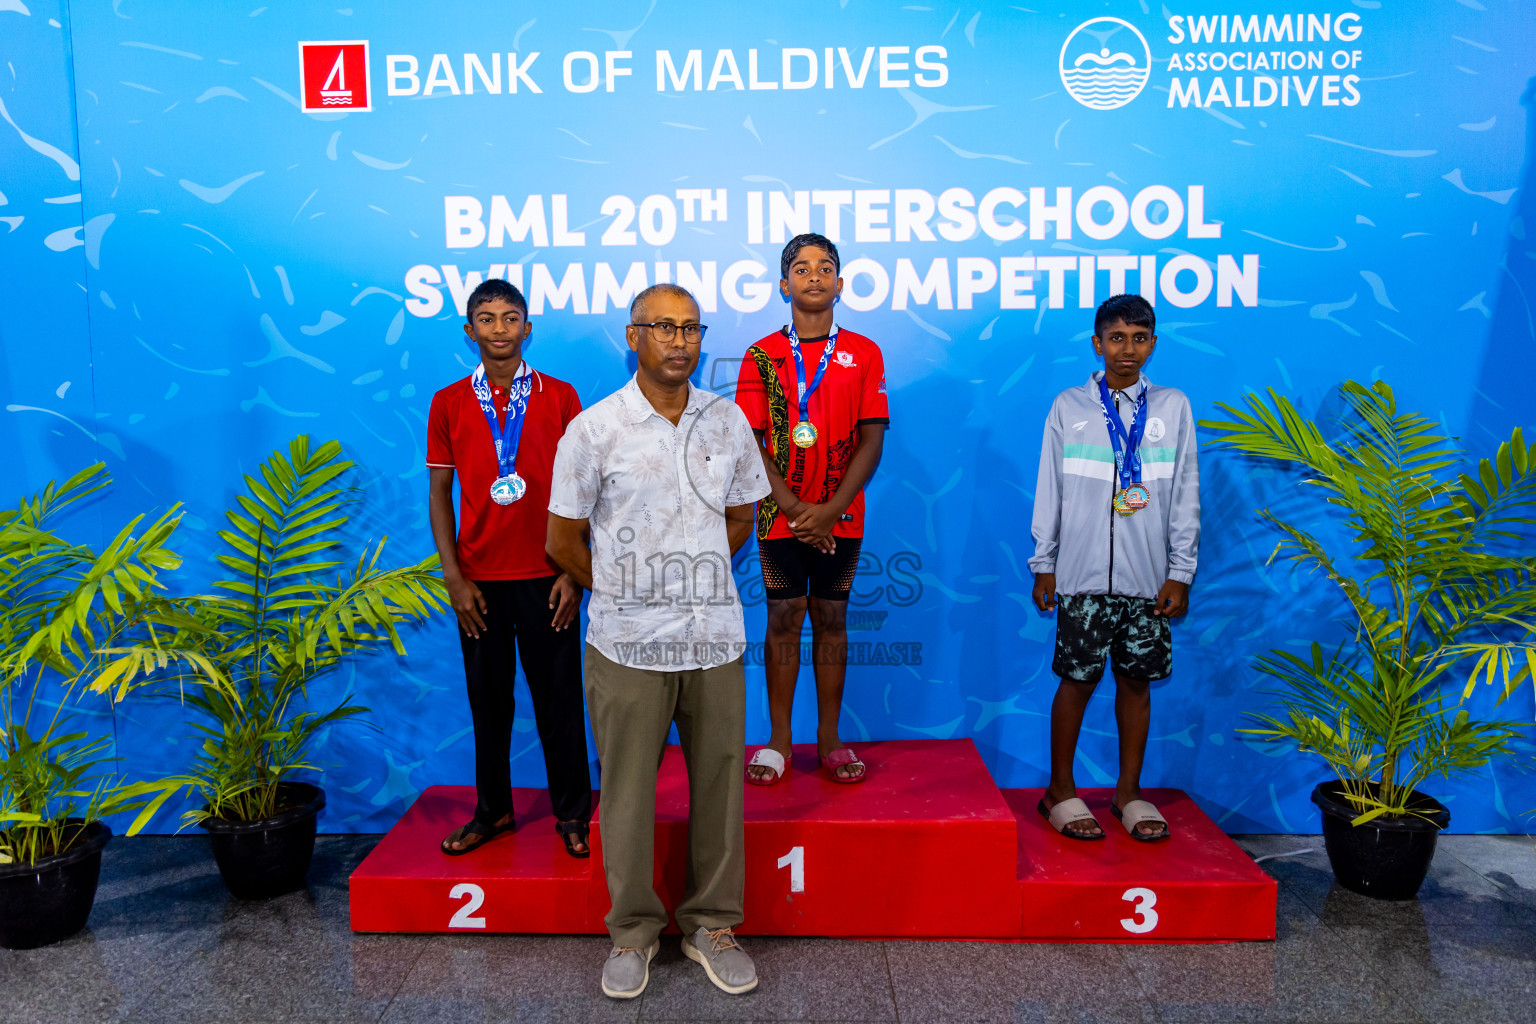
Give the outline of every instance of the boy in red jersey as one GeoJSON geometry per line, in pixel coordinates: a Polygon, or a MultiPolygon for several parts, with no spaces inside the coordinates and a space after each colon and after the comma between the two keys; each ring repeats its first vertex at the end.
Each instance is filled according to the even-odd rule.
{"type": "Polygon", "coordinates": [[[475,742],[477,804],[473,819],[444,838],[440,848],[447,855],[465,854],[514,827],[509,758],[514,709],[515,661],[520,659],[531,692],[557,830],[572,857],[587,858],[591,803],[582,688],[580,630],[570,628],[579,612],[580,590],[544,553],[554,453],[567,425],[582,409],[572,385],[535,371],[521,356],[531,330],[523,294],[505,280],[491,279],[474,289],[466,303],[466,333],[479,349],[481,363],[474,373],[434,394],[429,415],[427,461],[430,468],[429,516],[451,605],[458,618],[475,742]],[[455,473],[460,483],[460,514],[457,532],[452,496],[455,473]]]}
{"type": "Polygon", "coordinates": [[[843,287],[837,248],[827,237],[804,233],[789,241],[781,256],[781,290],[792,305],[792,323],[750,346],[741,368],[736,399],[764,446],[761,453],[773,494],[758,505],[757,535],[768,609],[765,661],[771,728],[770,744],[755,753],[745,772],[748,783],[771,786],[782,777],[791,751],[791,710],[799,669],[801,627],[810,610],[818,704],[818,755],[837,783],[861,783],[866,766],[838,737],[847,656],[846,609],[863,539],[864,487],[880,461],[889,415],[882,353],[874,341],[836,326],[832,312],[843,287]]]}

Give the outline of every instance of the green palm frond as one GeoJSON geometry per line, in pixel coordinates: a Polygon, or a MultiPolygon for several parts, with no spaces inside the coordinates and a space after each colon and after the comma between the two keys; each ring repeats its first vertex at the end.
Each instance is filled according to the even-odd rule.
{"type": "MultiPolygon", "coordinates": [[[[74,704],[84,693],[103,690],[96,683],[113,658],[104,652],[169,609],[159,573],[179,567],[180,559],[168,545],[180,519],[179,505],[150,521],[142,515],[129,520],[101,550],[67,540],[55,531],[51,521],[71,505],[105,488],[111,480],[98,463],[0,513],[0,854],[26,862],[67,849],[82,833],[66,819],[90,819],[137,810],[128,832],[135,833],[182,785],[175,778],[130,783],[109,767],[108,740],[73,731],[74,704]],[[33,718],[39,707],[38,694],[46,685],[63,691],[51,714],[33,718]]],[[[119,698],[145,680],[121,674],[112,692],[119,698]]]]}
{"type": "Polygon", "coordinates": [[[356,493],[344,483],[352,466],[335,440],[316,445],[301,435],[244,478],[245,490],[226,514],[227,528],[218,533],[225,546],[216,559],[231,575],[214,583],[215,593],[182,600],[176,609],[186,618],[165,617],[165,629],[114,651],[103,686],[121,685],[148,670],[198,715],[203,742],[191,779],[206,800],[207,809],[189,812],[188,821],[210,814],[239,819],[263,818],[275,811],[282,781],[313,766],[307,754],[320,730],[369,712],[348,696],[333,708],[308,709],[310,684],[351,657],[384,648],[405,654],[401,628],[445,608],[446,596],[435,555],[402,568],[383,565],[385,540],[364,544],[356,557],[345,557],[348,508],[356,493]]]}
{"type": "Polygon", "coordinates": [[[1501,443],[1493,459],[1481,459],[1474,473],[1459,475],[1459,492],[1453,498],[1459,511],[1472,521],[1476,537],[1484,543],[1493,539],[1529,539],[1529,533],[1522,535],[1518,528],[1536,526],[1536,516],[1531,515],[1531,506],[1536,503],[1536,442],[1526,446],[1521,429],[1516,427],[1508,441],[1501,443]]]}
{"type": "Polygon", "coordinates": [[[1527,446],[1519,430],[1473,473],[1449,474],[1464,456],[1433,419],[1400,410],[1389,385],[1348,382],[1340,387],[1347,411],[1331,440],[1284,397],[1247,395],[1245,410],[1219,406],[1230,419],[1200,423],[1217,434],[1211,444],[1291,466],[1340,513],[1353,545],[1342,554],[1332,554],[1316,536],[1263,509],[1258,514],[1282,534],[1274,555],[1318,570],[1339,589],[1353,615],[1353,632],[1344,649],[1327,658],[1315,644],[1309,662],[1281,650],[1257,661],[1258,670],[1280,681],[1281,715],[1258,716],[1251,734],[1317,753],[1335,769],[1363,820],[1379,814],[1408,814],[1407,792],[1427,778],[1469,771],[1510,754],[1518,726],[1506,721],[1472,721],[1465,710],[1447,707],[1439,682],[1465,672],[1462,699],[1481,685],[1493,685],[1504,698],[1536,674],[1536,560],[1490,549],[1490,542],[1521,539],[1536,522],[1536,445],[1527,446]]]}

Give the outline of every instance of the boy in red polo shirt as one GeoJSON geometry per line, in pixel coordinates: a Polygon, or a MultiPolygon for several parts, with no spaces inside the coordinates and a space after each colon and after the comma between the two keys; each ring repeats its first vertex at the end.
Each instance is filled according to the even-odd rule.
{"type": "Polygon", "coordinates": [[[430,468],[430,520],[451,604],[458,618],[475,743],[477,804],[473,819],[450,834],[440,846],[447,855],[465,854],[514,827],[509,759],[514,713],[515,661],[520,659],[532,697],[557,829],[572,857],[587,857],[591,800],[582,691],[580,630],[570,628],[579,612],[580,590],[544,553],[554,452],[568,424],[582,409],[572,386],[537,371],[522,358],[522,347],[531,332],[524,295],[505,280],[491,279],[474,289],[467,302],[466,333],[479,350],[481,362],[473,374],[435,393],[429,414],[427,461],[430,468]],[[456,534],[452,492],[455,473],[460,483],[460,517],[456,534]]]}
{"type": "Polygon", "coordinates": [[[798,676],[802,623],[810,610],[818,707],[818,752],[825,769],[837,783],[861,783],[866,766],[838,737],[847,655],[846,610],[864,533],[864,486],[879,463],[889,416],[882,353],[874,341],[835,325],[833,311],[843,286],[837,249],[827,237],[804,233],[788,242],[781,256],[781,290],[792,305],[792,323],[749,347],[741,368],[736,399],[764,446],[761,452],[773,494],[758,505],[757,535],[768,609],[765,661],[771,728],[770,744],[755,753],[745,772],[748,783],[771,786],[781,778],[791,751],[791,709],[798,676]]]}

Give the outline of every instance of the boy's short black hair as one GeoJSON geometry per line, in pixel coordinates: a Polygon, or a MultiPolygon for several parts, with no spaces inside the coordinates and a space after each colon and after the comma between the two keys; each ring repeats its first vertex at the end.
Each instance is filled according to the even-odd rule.
{"type": "Polygon", "coordinates": [[[1155,311],[1149,302],[1141,295],[1133,294],[1120,294],[1109,298],[1100,304],[1096,312],[1094,324],[1094,335],[1101,335],[1103,325],[1118,320],[1130,325],[1146,327],[1150,333],[1155,333],[1156,323],[1155,311]]]}
{"type": "Polygon", "coordinates": [[[794,236],[786,245],[781,256],[781,278],[787,279],[796,256],[806,247],[817,247],[827,252],[833,263],[836,270],[840,273],[840,258],[835,244],[825,236],[813,232],[794,236]]]}
{"type": "Polygon", "coordinates": [[[513,306],[521,309],[526,320],[528,313],[527,302],[519,289],[504,279],[494,278],[484,281],[472,291],[466,303],[466,319],[472,319],[476,309],[482,304],[497,300],[504,300],[513,306]]]}

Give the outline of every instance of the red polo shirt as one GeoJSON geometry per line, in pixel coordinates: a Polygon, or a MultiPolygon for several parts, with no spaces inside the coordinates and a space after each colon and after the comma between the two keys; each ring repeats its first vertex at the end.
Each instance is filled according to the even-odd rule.
{"type": "MultiPolygon", "coordinates": [[[[490,488],[499,475],[492,434],[467,376],[434,394],[428,418],[427,465],[455,469],[460,487],[457,552],[461,572],[467,580],[530,579],[559,574],[560,570],[545,554],[550,488],[556,447],[568,424],[582,409],[572,385],[536,371],[514,468],[528,486],[523,498],[509,505],[499,505],[490,497],[490,488]]],[[[509,397],[506,389],[492,388],[493,400],[500,419],[504,422],[509,397]]]]}
{"type": "MultiPolygon", "coordinates": [[[[837,346],[821,382],[807,403],[810,420],[818,431],[817,441],[811,448],[800,448],[784,437],[790,456],[785,478],[790,488],[801,500],[815,504],[826,503],[835,495],[858,443],[861,423],[890,423],[882,352],[869,338],[843,328],[838,334],[837,346]]],[[[768,434],[771,452],[777,452],[768,395],[751,349],[742,361],[735,399],[753,429],[768,434]]],[[[799,418],[796,371],[786,328],[759,340],[754,347],[766,352],[777,372],[790,431],[799,418]]],[[[861,490],[832,531],[834,536],[863,537],[865,498],[861,490]]],[[[827,338],[801,338],[801,351],[806,363],[807,384],[813,377],[827,338]]],[[[794,537],[781,510],[769,531],[769,539],[794,537]]]]}

